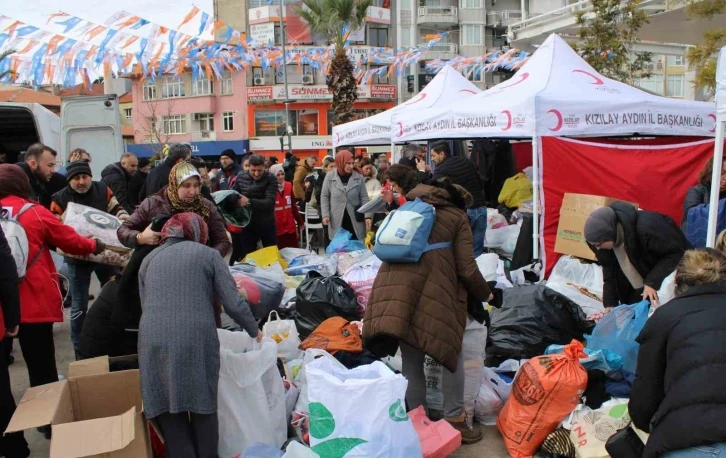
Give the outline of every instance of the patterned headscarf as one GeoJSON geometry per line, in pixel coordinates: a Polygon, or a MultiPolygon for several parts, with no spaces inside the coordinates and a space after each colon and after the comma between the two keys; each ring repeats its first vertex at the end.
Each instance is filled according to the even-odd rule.
{"type": "Polygon", "coordinates": [[[29,180],[26,174],[19,166],[11,164],[0,164],[0,198],[10,195],[16,196],[24,198],[29,198],[30,192],[30,185],[29,180]]]}
{"type": "Polygon", "coordinates": [[[190,212],[176,214],[169,219],[162,229],[162,235],[161,244],[170,239],[182,239],[207,245],[208,237],[208,227],[202,217],[196,213],[190,212]]]}
{"type": "Polygon", "coordinates": [[[178,163],[171,169],[169,177],[169,184],[167,190],[167,195],[173,209],[177,212],[192,212],[197,214],[205,220],[210,216],[211,212],[204,204],[204,199],[200,194],[190,201],[185,201],[179,198],[179,187],[187,180],[193,177],[199,178],[199,173],[191,163],[182,161],[178,163]]]}
{"type": "Polygon", "coordinates": [[[350,151],[344,150],[337,152],[335,156],[335,162],[338,174],[341,176],[346,176],[351,174],[345,171],[345,164],[353,158],[353,154],[350,151]]]}

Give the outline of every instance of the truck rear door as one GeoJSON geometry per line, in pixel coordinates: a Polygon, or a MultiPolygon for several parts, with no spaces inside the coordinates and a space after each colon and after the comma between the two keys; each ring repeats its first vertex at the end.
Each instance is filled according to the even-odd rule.
{"type": "Polygon", "coordinates": [[[124,151],[124,147],[121,129],[121,119],[118,104],[118,99],[115,94],[95,96],[78,96],[62,98],[61,113],[61,146],[60,150],[61,160],[65,164],[71,151],[76,148],[83,148],[92,156],[91,167],[95,180],[100,180],[102,170],[108,165],[119,160],[124,151]]]}

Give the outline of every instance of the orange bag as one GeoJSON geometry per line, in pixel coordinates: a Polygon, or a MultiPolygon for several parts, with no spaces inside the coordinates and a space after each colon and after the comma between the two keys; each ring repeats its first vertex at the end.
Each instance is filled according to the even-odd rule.
{"type": "Polygon", "coordinates": [[[312,348],[321,349],[326,351],[332,355],[339,351],[345,351],[353,353],[361,353],[363,349],[361,334],[360,329],[357,325],[350,322],[341,317],[332,317],[324,321],[314,330],[312,334],[299,345],[299,350],[306,350],[312,348]]]}
{"type": "Polygon", "coordinates": [[[523,364],[514,380],[511,393],[497,420],[498,429],[502,433],[506,447],[511,456],[515,458],[532,457],[550,433],[574,410],[587,386],[587,372],[578,360],[586,356],[581,343],[574,339],[570,344],[565,346],[563,354],[547,355],[533,358],[523,364]]]}

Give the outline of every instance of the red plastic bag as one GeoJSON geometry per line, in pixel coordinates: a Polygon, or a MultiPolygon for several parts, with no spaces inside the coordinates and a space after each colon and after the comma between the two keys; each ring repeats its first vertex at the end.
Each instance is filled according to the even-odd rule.
{"type": "Polygon", "coordinates": [[[444,458],[455,452],[461,445],[461,433],[444,420],[433,422],[427,418],[423,405],[409,412],[408,415],[420,440],[424,458],[444,458]]]}
{"type": "Polygon", "coordinates": [[[531,359],[523,364],[514,380],[511,393],[497,420],[498,429],[502,433],[506,447],[511,456],[515,458],[532,457],[550,433],[554,431],[564,418],[574,410],[587,386],[587,372],[578,360],[586,356],[581,343],[574,339],[570,344],[566,345],[562,354],[540,356],[531,359]]]}

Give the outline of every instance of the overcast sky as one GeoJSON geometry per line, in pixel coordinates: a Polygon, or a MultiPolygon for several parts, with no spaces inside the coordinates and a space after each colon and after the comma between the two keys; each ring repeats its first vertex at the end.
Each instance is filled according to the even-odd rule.
{"type": "MultiPolygon", "coordinates": [[[[50,14],[61,10],[67,13],[102,25],[111,15],[120,10],[125,10],[151,21],[170,28],[176,28],[191,9],[192,3],[211,15],[213,11],[213,0],[184,0],[180,1],[168,0],[125,0],[121,1],[105,0],[97,2],[90,2],[86,0],[26,0],[0,0],[1,5],[0,14],[43,28],[50,14]]],[[[198,26],[198,21],[194,21],[198,26]]]]}

